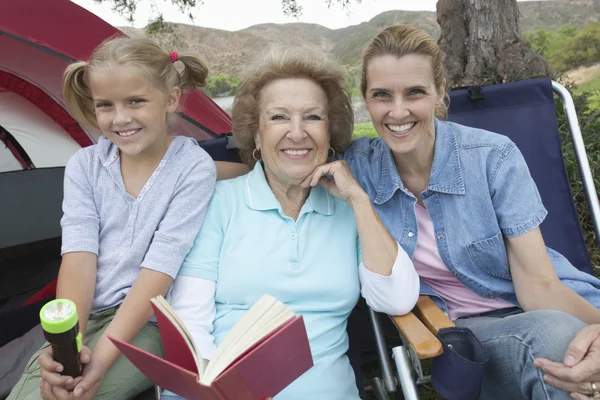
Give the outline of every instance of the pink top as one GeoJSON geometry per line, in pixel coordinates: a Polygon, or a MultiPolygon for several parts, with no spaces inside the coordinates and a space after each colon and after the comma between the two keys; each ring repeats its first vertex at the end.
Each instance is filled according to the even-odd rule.
{"type": "Polygon", "coordinates": [[[456,278],[446,267],[439,254],[434,233],[433,223],[427,209],[417,204],[415,208],[419,232],[417,245],[413,258],[413,262],[420,279],[444,299],[448,307],[448,316],[452,320],[462,317],[515,306],[511,303],[495,298],[491,299],[481,297],[469,289],[456,278]]]}

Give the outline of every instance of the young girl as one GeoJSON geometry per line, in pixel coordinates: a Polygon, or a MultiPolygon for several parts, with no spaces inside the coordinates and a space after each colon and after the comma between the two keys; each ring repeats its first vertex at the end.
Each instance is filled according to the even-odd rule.
{"type": "Polygon", "coordinates": [[[191,138],[167,136],[169,115],[177,109],[183,89],[196,89],[205,83],[208,68],[194,56],[166,52],[153,42],[145,39],[117,38],[106,41],[94,53],[89,62],[78,62],[69,66],[63,75],[63,95],[68,109],[83,125],[100,130],[103,135],[96,145],[79,150],[66,165],[62,226],[62,261],[58,278],[57,297],[75,301],[85,345],[80,357],[84,366],[82,376],[76,379],[58,374],[63,367],[53,360],[51,349],[47,344],[32,358],[21,379],[10,394],[9,399],[38,398],[40,393],[45,400],[78,397],[105,399],[128,399],[150,387],[151,383],[124,358],[107,338],[111,335],[158,355],[162,353],[160,337],[156,325],[148,321],[152,314],[149,298],[166,294],[201,226],[215,183],[215,165],[206,152],[191,138]],[[180,74],[175,67],[175,62],[184,66],[180,74]]]}

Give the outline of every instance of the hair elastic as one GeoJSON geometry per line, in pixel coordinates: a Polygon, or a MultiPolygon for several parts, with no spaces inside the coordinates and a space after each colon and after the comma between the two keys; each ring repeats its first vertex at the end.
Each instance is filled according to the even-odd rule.
{"type": "Polygon", "coordinates": [[[173,51],[169,53],[172,63],[176,63],[174,62],[178,61],[178,53],[175,51],[173,51]]]}

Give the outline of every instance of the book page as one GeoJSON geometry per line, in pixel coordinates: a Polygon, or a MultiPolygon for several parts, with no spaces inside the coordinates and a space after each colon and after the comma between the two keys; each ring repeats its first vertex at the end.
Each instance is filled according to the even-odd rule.
{"type": "Polygon", "coordinates": [[[201,376],[205,373],[206,366],[206,362],[198,352],[192,336],[185,326],[183,322],[175,312],[168,302],[164,298],[162,295],[160,295],[151,299],[151,302],[162,311],[165,315],[173,324],[177,329],[190,349],[198,370],[198,375],[201,376]]]}
{"type": "Polygon", "coordinates": [[[217,349],[200,380],[204,384],[209,385],[241,355],[255,344],[260,341],[295,316],[283,303],[271,296],[265,295],[251,307],[232,329],[217,349]]]}

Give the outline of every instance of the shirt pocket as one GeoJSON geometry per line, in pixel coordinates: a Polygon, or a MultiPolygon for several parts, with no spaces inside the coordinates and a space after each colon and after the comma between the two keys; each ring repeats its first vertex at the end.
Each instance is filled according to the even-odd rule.
{"type": "Polygon", "coordinates": [[[511,280],[511,278],[507,254],[502,233],[500,231],[492,237],[474,242],[468,245],[467,249],[471,259],[477,268],[482,271],[493,276],[511,280]]]}

